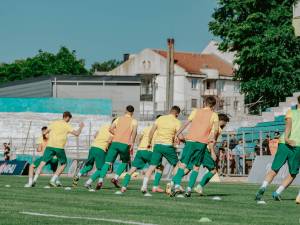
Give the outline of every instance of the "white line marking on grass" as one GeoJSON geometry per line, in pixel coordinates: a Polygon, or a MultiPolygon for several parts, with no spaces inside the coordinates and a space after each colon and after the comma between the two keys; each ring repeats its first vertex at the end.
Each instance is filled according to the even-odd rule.
{"type": "Polygon", "coordinates": [[[130,221],[121,220],[113,219],[100,218],[88,217],[72,216],[58,215],[42,213],[30,212],[23,211],[18,213],[22,214],[35,216],[48,217],[58,218],[73,219],[91,220],[98,221],[102,221],[116,223],[128,224],[139,225],[156,225],[158,224],[153,224],[140,222],[130,221]]]}

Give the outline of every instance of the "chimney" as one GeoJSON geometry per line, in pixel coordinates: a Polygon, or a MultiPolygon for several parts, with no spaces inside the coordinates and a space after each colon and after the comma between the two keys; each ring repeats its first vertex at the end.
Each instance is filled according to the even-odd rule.
{"type": "Polygon", "coordinates": [[[129,53],[125,53],[124,55],[123,53],[123,62],[127,61],[129,58],[130,54],[129,53]]]}
{"type": "Polygon", "coordinates": [[[169,109],[173,106],[174,94],[174,46],[175,40],[172,38],[168,38],[167,41],[168,48],[167,53],[167,74],[166,93],[166,111],[171,110],[169,109]]]}

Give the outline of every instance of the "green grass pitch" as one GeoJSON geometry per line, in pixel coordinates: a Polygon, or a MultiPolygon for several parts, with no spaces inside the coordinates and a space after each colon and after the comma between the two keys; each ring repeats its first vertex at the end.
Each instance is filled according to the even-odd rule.
{"type": "MultiPolygon", "coordinates": [[[[189,199],[181,198],[172,199],[164,194],[155,194],[151,197],[144,197],[139,191],[141,181],[133,181],[128,192],[124,195],[115,195],[115,190],[107,179],[104,189],[98,192],[89,192],[81,186],[86,178],[81,179],[78,187],[68,191],[63,188],[59,188],[43,189],[49,179],[48,177],[41,177],[36,187],[27,189],[23,187],[27,180],[27,177],[7,176],[0,176],[0,224],[6,225],[15,224],[25,225],[40,224],[70,224],[74,225],[89,224],[123,224],[117,221],[108,222],[94,219],[101,219],[120,220],[124,222],[131,221],[138,222],[135,224],[153,224],[166,225],[181,224],[185,225],[192,224],[220,224],[224,225],[229,224],[264,224],[268,225],[283,224],[289,225],[294,224],[300,224],[300,205],[296,205],[294,201],[295,197],[298,192],[298,187],[291,187],[283,193],[283,201],[277,203],[271,199],[271,193],[276,187],[271,185],[265,195],[266,205],[258,205],[254,200],[254,196],[258,186],[245,184],[231,184],[217,183],[209,184],[205,190],[205,196],[200,197],[195,194],[189,199]],[[28,212],[45,214],[45,216],[29,215],[22,214],[19,212],[28,212]],[[213,222],[201,223],[199,221],[202,217],[207,217],[213,222]],[[215,196],[219,196],[223,199],[217,202],[211,199],[215,196]],[[64,218],[49,217],[48,214],[62,216],[64,218]],[[79,219],[67,217],[82,217],[79,219]],[[11,187],[4,187],[7,185],[11,185],[11,187]]],[[[72,184],[70,178],[62,178],[61,180],[65,186],[72,184]]]]}

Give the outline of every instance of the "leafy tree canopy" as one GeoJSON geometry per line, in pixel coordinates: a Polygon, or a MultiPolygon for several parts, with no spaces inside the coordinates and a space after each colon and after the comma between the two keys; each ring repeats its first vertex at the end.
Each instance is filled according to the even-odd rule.
{"type": "Polygon", "coordinates": [[[256,113],[259,107],[263,109],[273,106],[277,106],[280,101],[284,101],[286,96],[291,96],[292,93],[300,90],[300,39],[295,37],[292,25],[292,7],[296,0],[219,0],[219,3],[213,14],[213,19],[209,24],[210,31],[221,39],[220,50],[236,52],[236,58],[235,62],[239,67],[235,74],[235,78],[241,81],[241,90],[246,96],[245,103],[253,103],[262,97],[263,103],[256,105],[251,109],[256,113]]]}
{"type": "Polygon", "coordinates": [[[118,66],[122,63],[122,61],[118,61],[118,60],[113,59],[111,60],[110,60],[102,62],[96,62],[93,64],[92,65],[90,72],[93,73],[97,71],[101,72],[105,72],[110,71],[117,67],[118,66]]]}
{"type": "Polygon", "coordinates": [[[26,78],[37,77],[44,75],[87,75],[90,73],[85,68],[85,62],[81,59],[77,59],[75,51],[71,51],[65,47],[61,47],[56,55],[54,54],[40,50],[37,55],[31,58],[27,58],[23,60],[16,60],[12,63],[8,64],[4,63],[0,64],[0,83],[17,80],[21,80],[26,78]]]}

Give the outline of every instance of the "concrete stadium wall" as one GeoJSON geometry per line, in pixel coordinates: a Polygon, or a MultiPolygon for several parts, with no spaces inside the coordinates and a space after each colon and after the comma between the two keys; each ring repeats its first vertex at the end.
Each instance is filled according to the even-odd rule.
{"type": "Polygon", "coordinates": [[[9,86],[1,87],[0,88],[0,97],[40,97],[52,97],[52,84],[51,79],[48,79],[44,80],[36,81],[29,83],[22,83],[9,86]]]}
{"type": "Polygon", "coordinates": [[[112,111],[112,104],[110,99],[76,99],[54,98],[0,98],[0,112],[29,112],[52,113],[61,113],[65,111],[70,111],[73,113],[80,114],[111,115],[112,111]]]}
{"type": "Polygon", "coordinates": [[[87,98],[91,99],[100,98],[104,98],[111,99],[112,103],[112,108],[113,112],[119,115],[123,113],[126,106],[130,104],[135,107],[135,113],[138,117],[140,109],[140,85],[106,85],[101,85],[97,84],[93,85],[85,85],[79,84],[81,85],[71,84],[67,85],[58,83],[57,85],[53,85],[53,95],[58,98],[83,98],[81,99],[87,98]]]}

